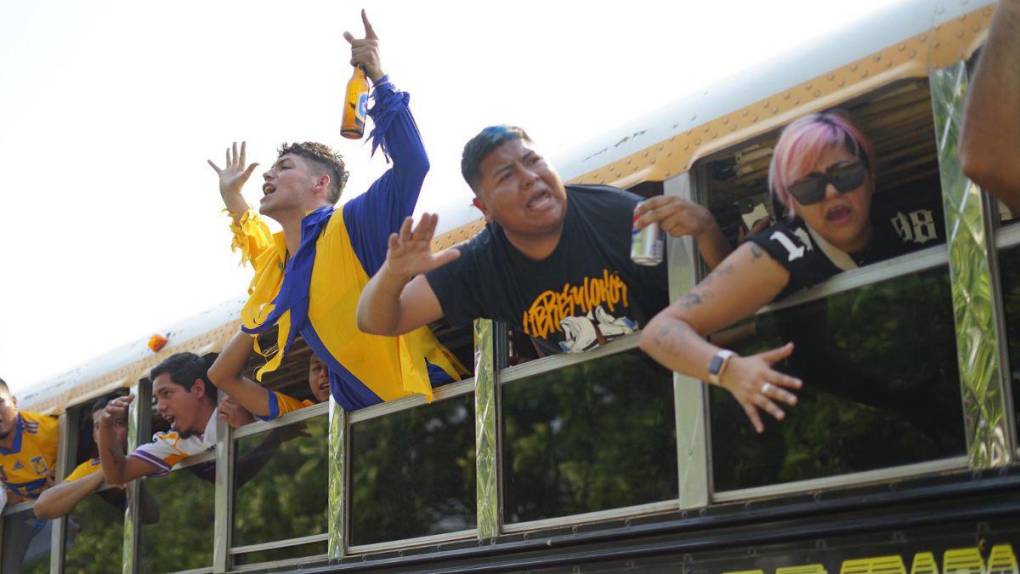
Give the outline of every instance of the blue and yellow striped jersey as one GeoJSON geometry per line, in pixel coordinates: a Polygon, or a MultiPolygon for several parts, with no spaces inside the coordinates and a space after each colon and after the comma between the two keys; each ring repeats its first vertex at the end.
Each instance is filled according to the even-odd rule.
{"type": "Polygon", "coordinates": [[[59,440],[58,420],[51,416],[20,410],[11,449],[0,447],[0,479],[10,491],[21,496],[36,498],[45,487],[47,479],[54,473],[59,440]]]}

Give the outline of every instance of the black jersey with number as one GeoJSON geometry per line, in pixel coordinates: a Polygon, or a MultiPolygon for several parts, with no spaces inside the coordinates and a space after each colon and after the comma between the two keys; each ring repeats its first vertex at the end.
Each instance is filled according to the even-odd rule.
{"type": "Polygon", "coordinates": [[[540,261],[531,260],[514,247],[498,224],[491,224],[471,241],[459,247],[461,257],[425,275],[449,322],[454,325],[465,325],[475,318],[488,318],[505,321],[512,327],[527,334],[547,353],[579,352],[636,330],[668,304],[666,263],[651,267],[639,266],[630,260],[632,216],[640,196],[609,186],[578,185],[567,187],[568,202],[560,241],[550,256],[540,261]]]}
{"type": "Polygon", "coordinates": [[[777,222],[767,229],[751,236],[749,240],[763,249],[790,273],[789,281],[777,300],[801,289],[813,286],[840,272],[901,255],[946,241],[941,198],[929,196],[928,201],[921,203],[909,203],[890,201],[875,202],[871,213],[873,236],[869,245],[859,253],[848,254],[829,244],[817,234],[812,232],[801,219],[777,222]]]}

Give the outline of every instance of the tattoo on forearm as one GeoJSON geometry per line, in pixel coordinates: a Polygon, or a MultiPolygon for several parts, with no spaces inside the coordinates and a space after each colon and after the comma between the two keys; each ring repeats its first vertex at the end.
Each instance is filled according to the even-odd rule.
{"type": "Polygon", "coordinates": [[[671,320],[657,331],[655,335],[655,342],[665,351],[671,353],[677,353],[687,343],[683,340],[693,332],[690,326],[684,322],[676,320],[671,320]]]}
{"type": "Polygon", "coordinates": [[[692,292],[688,292],[681,297],[678,302],[683,308],[688,309],[693,307],[702,303],[702,297],[698,293],[692,292]]]}

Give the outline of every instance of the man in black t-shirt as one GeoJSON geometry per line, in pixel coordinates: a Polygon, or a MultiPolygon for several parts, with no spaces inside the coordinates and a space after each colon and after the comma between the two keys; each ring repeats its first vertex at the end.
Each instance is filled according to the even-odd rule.
{"type": "Polygon", "coordinates": [[[629,257],[632,226],[656,222],[672,236],[694,235],[705,262],[713,268],[731,249],[708,210],[676,197],[657,197],[642,203],[639,196],[608,186],[564,186],[553,168],[539,155],[525,132],[518,127],[496,126],[485,129],[465,146],[461,171],[477,197],[473,201],[490,223],[477,237],[459,247],[433,255],[429,247],[438,217],[426,214],[414,230],[408,217],[398,235],[391,236],[387,261],[362,293],[358,313],[359,327],[368,333],[398,335],[445,316],[454,325],[465,325],[475,318],[499,319],[530,336],[545,353],[580,352],[640,328],[668,303],[665,263],[650,268],[634,264],[629,257]]]}

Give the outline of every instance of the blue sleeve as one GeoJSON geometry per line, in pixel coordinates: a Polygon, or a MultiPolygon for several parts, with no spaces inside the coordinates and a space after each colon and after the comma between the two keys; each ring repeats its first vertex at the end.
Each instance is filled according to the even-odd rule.
{"type": "Polygon", "coordinates": [[[396,90],[385,75],[375,86],[373,94],[374,104],[368,113],[373,119],[375,126],[371,134],[373,152],[380,146],[387,158],[392,160],[393,166],[370,186],[367,192],[346,203],[343,208],[344,223],[347,229],[355,252],[368,276],[374,275],[385,260],[389,235],[398,230],[404,219],[412,214],[429,167],[428,158],[415,122],[408,106],[409,94],[396,90]]]}

